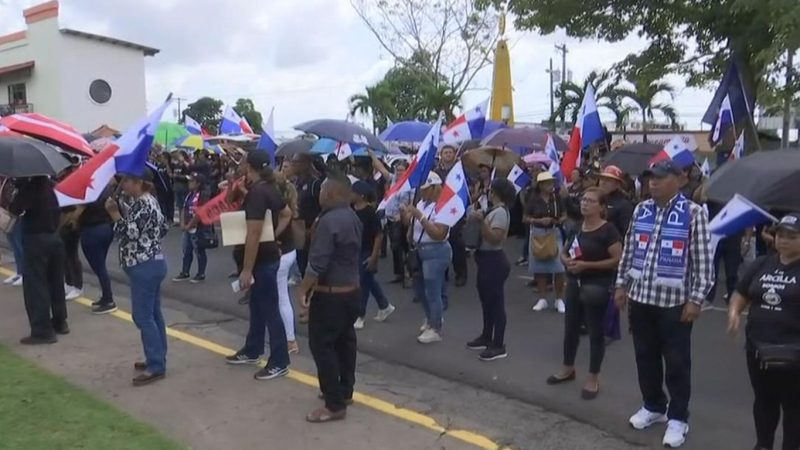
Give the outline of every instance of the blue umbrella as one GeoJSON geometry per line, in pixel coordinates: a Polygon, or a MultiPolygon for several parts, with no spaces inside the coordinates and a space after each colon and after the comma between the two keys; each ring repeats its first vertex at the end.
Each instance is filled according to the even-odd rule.
{"type": "MultiPolygon", "coordinates": [[[[334,153],[338,144],[338,141],[327,138],[321,138],[314,143],[309,153],[314,154],[325,155],[334,153]]],[[[351,143],[350,146],[353,151],[353,156],[368,156],[367,150],[367,146],[357,146],[351,143]]],[[[377,150],[377,153],[386,153],[381,150],[377,150]]]]}
{"type": "Polygon", "coordinates": [[[492,133],[500,129],[508,128],[507,124],[501,121],[486,120],[481,138],[485,138],[492,133]]]}
{"type": "Polygon", "coordinates": [[[391,125],[378,136],[383,141],[409,142],[418,143],[422,142],[430,130],[432,125],[423,122],[415,121],[403,121],[391,125]]]}

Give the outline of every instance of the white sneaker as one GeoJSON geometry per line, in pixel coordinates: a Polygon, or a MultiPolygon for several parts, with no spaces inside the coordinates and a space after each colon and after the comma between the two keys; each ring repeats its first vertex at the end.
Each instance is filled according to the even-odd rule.
{"type": "Polygon", "coordinates": [[[17,287],[22,286],[23,284],[23,277],[21,276],[17,276],[16,280],[14,280],[11,284],[12,286],[17,287]]]}
{"type": "Polygon", "coordinates": [[[635,429],[642,430],[656,423],[663,423],[668,421],[666,414],[652,412],[643,407],[635,413],[629,420],[630,425],[635,429]]]}
{"type": "Polygon", "coordinates": [[[68,300],[74,300],[81,296],[83,294],[83,290],[78,288],[73,287],[69,287],[71,288],[66,292],[65,299],[68,300]]]}
{"type": "Polygon", "coordinates": [[[2,283],[5,285],[11,284],[15,282],[21,276],[16,273],[5,279],[2,283]]]}
{"type": "Polygon", "coordinates": [[[423,332],[429,329],[430,329],[430,325],[428,323],[427,319],[425,319],[419,329],[421,333],[422,332],[423,332]]]}
{"type": "Polygon", "coordinates": [[[363,318],[359,317],[360,318],[357,318],[353,326],[355,330],[362,330],[364,327],[364,322],[363,318]]]}
{"type": "Polygon", "coordinates": [[[681,447],[684,443],[689,430],[689,427],[687,423],[676,420],[669,420],[662,442],[665,447],[674,448],[681,447]]]}
{"type": "Polygon", "coordinates": [[[389,304],[386,308],[379,310],[377,314],[374,319],[375,321],[379,322],[383,322],[387,320],[388,318],[396,309],[393,305],[389,304]]]}
{"type": "Polygon", "coordinates": [[[550,306],[549,305],[546,299],[542,298],[538,300],[538,302],[533,306],[532,310],[537,312],[542,311],[548,308],[550,306]]]}
{"type": "Polygon", "coordinates": [[[439,333],[432,328],[428,328],[417,338],[418,342],[422,344],[427,344],[441,341],[442,339],[439,333]]]}
{"type": "Polygon", "coordinates": [[[559,298],[555,300],[555,306],[557,310],[559,313],[564,314],[566,310],[564,300],[559,298]]]}

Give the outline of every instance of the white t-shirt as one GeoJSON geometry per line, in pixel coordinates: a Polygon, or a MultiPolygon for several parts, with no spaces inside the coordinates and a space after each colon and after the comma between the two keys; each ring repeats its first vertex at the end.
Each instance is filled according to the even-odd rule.
{"type": "MultiPolygon", "coordinates": [[[[419,242],[420,243],[443,242],[434,239],[425,231],[420,220],[413,219],[412,241],[411,245],[415,245],[419,242]]],[[[416,204],[416,208],[422,212],[424,218],[428,218],[429,221],[436,223],[436,213],[434,213],[436,202],[426,203],[423,199],[416,204]]],[[[444,239],[447,240],[449,236],[449,228],[448,232],[444,239]]]]}

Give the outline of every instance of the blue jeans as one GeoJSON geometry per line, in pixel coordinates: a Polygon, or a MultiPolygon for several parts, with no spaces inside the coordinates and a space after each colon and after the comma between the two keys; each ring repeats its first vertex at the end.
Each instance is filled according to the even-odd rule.
{"type": "Polygon", "coordinates": [[[18,219],[11,232],[7,234],[7,239],[14,256],[16,268],[16,273],[19,275],[24,275],[24,256],[22,240],[22,221],[18,219]]]}
{"type": "Polygon", "coordinates": [[[367,305],[371,294],[374,297],[380,309],[384,309],[388,307],[389,303],[378,281],[375,277],[375,273],[368,271],[366,267],[366,261],[370,258],[370,253],[361,254],[359,269],[361,292],[361,301],[359,317],[363,318],[366,314],[367,305]]]}
{"type": "Polygon", "coordinates": [[[416,297],[421,301],[429,327],[437,331],[441,331],[446,290],[445,274],[450,264],[452,256],[452,250],[447,240],[442,242],[424,243],[417,246],[421,267],[420,272],[414,276],[414,289],[416,297]]]}
{"type": "Polygon", "coordinates": [[[254,282],[250,289],[250,300],[249,304],[250,316],[250,323],[243,353],[248,356],[254,358],[263,354],[265,343],[265,329],[268,330],[269,336],[270,353],[267,367],[287,367],[289,363],[288,346],[284,325],[280,315],[277,277],[280,261],[257,264],[253,269],[254,282]]]}
{"type": "Polygon", "coordinates": [[[113,240],[113,230],[110,223],[104,223],[93,226],[82,228],[80,232],[80,242],[82,250],[90,266],[98,278],[102,292],[100,303],[106,304],[113,302],[113,294],[111,288],[111,283],[106,264],[106,258],[113,240]]]}
{"type": "Polygon", "coordinates": [[[183,251],[183,257],[181,274],[189,274],[193,260],[193,253],[197,253],[198,267],[197,275],[205,275],[207,264],[207,260],[206,249],[198,247],[197,242],[197,232],[192,233],[184,232],[182,245],[183,251]]]}
{"type": "Polygon", "coordinates": [[[124,269],[130,279],[132,312],[133,320],[140,332],[148,371],[154,374],[166,373],[167,334],[165,324],[161,309],[160,289],[167,272],[167,264],[160,255],[158,259],[153,259],[124,269]]]}

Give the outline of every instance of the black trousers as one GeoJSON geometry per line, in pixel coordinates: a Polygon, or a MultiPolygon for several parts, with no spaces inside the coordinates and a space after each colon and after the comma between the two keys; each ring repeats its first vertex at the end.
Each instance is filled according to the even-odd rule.
{"type": "Polygon", "coordinates": [[[638,379],[645,408],[652,412],[667,413],[669,419],[687,422],[689,415],[688,407],[691,389],[691,336],[692,324],[680,322],[683,306],[664,308],[630,301],[630,324],[632,333],[638,372],[638,379]],[[665,382],[670,396],[669,401],[662,388],[665,382]]]}
{"type": "Polygon", "coordinates": [[[750,380],[754,392],[753,415],[756,431],[758,448],[773,449],[775,433],[783,410],[783,450],[800,450],[800,370],[761,370],[753,349],[749,349],[747,353],[747,363],[750,380]]]}
{"type": "MultiPolygon", "coordinates": [[[[714,268],[715,274],[719,273],[720,266],[724,264],[725,276],[724,280],[726,292],[724,299],[727,303],[735,289],[738,278],[738,272],[743,260],[741,254],[741,235],[720,240],[714,258],[714,268]]],[[[707,296],[708,301],[713,302],[715,298],[717,288],[722,280],[717,276],[715,283],[707,296]]]]}
{"type": "Polygon", "coordinates": [[[456,277],[466,279],[468,272],[467,268],[466,251],[462,233],[464,222],[460,221],[450,229],[450,233],[448,239],[452,249],[452,263],[454,272],[456,277]]]}
{"type": "Polygon", "coordinates": [[[25,260],[25,274],[23,278],[23,291],[26,310],[30,324],[32,336],[43,337],[49,337],[54,335],[54,327],[65,323],[67,318],[64,284],[65,251],[63,242],[55,232],[47,234],[23,234],[23,245],[25,260]]]}
{"type": "Polygon", "coordinates": [[[361,299],[360,289],[346,294],[335,294],[316,292],[311,299],[309,322],[309,345],[317,368],[319,385],[324,398],[327,409],[334,412],[346,409],[345,400],[352,398],[355,381],[357,342],[356,335],[353,325],[359,314],[361,299]]]}
{"type": "Polygon", "coordinates": [[[393,272],[396,277],[404,276],[406,267],[405,262],[409,249],[409,245],[407,239],[407,227],[400,221],[388,221],[387,226],[388,233],[392,253],[393,267],[393,272]]]}
{"type": "Polygon", "coordinates": [[[597,302],[585,302],[580,299],[580,288],[575,278],[569,277],[566,285],[565,298],[566,305],[563,352],[563,365],[568,366],[574,366],[580,339],[580,328],[584,323],[589,331],[590,350],[590,356],[589,373],[599,375],[604,357],[605,349],[605,336],[604,322],[608,306],[608,296],[609,288],[605,288],[605,295],[597,302]]]}
{"type": "Polygon", "coordinates": [[[480,337],[491,341],[493,347],[502,347],[504,343],[504,337],[506,325],[506,317],[504,293],[505,283],[510,273],[510,265],[503,250],[479,250],[474,254],[477,266],[477,288],[483,314],[483,329],[480,337]]]}
{"type": "Polygon", "coordinates": [[[64,266],[64,281],[67,285],[82,289],[83,287],[83,274],[82,265],[79,254],[79,250],[80,232],[68,226],[60,227],[59,234],[62,241],[63,241],[65,253],[64,266]]]}

